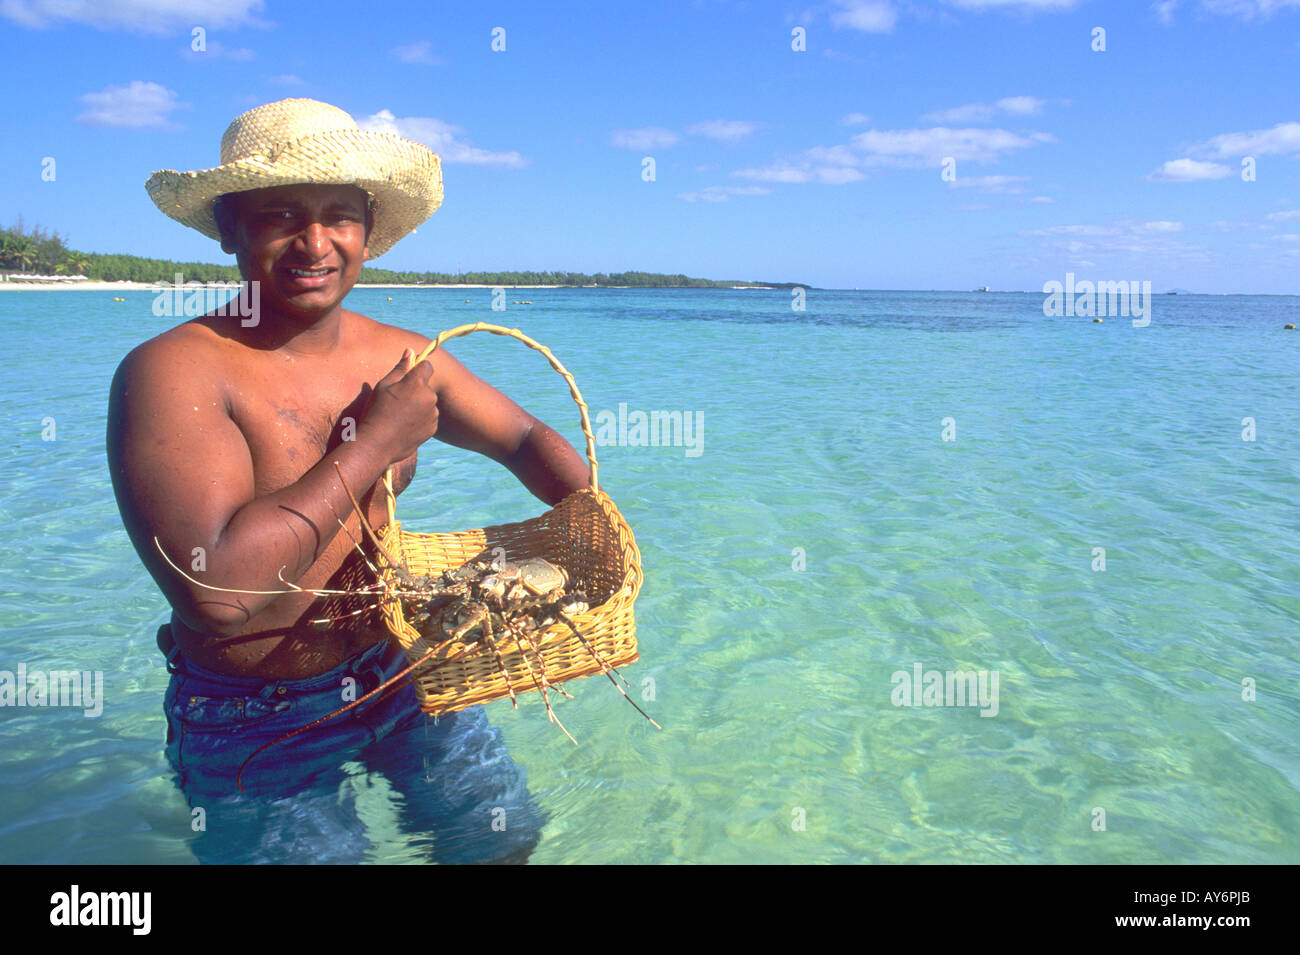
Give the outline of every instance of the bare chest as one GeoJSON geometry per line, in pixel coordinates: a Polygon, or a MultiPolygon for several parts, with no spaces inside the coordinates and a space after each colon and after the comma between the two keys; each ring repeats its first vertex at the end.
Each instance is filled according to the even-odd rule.
{"type": "MultiPolygon", "coordinates": [[[[324,456],[343,441],[354,440],[371,388],[361,376],[314,376],[314,380],[300,381],[283,374],[252,379],[231,392],[231,415],[247,441],[254,475],[255,494],[260,497],[293,484],[319,463],[324,456]]],[[[395,489],[400,493],[410,482],[416,466],[415,454],[394,468],[395,489]]]]}

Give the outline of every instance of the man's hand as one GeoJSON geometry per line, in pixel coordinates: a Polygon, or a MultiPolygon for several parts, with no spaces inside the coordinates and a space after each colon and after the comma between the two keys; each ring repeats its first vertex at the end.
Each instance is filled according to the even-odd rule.
{"type": "Polygon", "coordinates": [[[357,440],[372,444],[380,456],[390,465],[407,459],[438,430],[438,397],[432,364],[427,359],[413,365],[414,353],[407,348],[396,366],[377,383],[357,426],[357,440]]]}

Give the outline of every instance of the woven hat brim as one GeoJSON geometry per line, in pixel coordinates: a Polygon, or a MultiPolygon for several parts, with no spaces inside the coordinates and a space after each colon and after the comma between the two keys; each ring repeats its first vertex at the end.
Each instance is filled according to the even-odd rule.
{"type": "Polygon", "coordinates": [[[369,258],[377,258],[430,217],[442,203],[443,193],[439,156],[427,147],[393,134],[344,129],[313,134],[278,146],[272,150],[206,170],[190,171],[162,170],[153,174],[144,186],[161,212],[215,240],[221,238],[212,208],[213,201],[222,194],[300,183],[356,185],[375,198],[374,225],[368,242],[369,258]]]}

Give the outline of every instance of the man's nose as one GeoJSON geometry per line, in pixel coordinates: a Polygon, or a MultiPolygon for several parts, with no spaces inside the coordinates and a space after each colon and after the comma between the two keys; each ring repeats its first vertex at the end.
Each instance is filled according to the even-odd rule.
{"type": "Polygon", "coordinates": [[[329,240],[323,224],[317,220],[309,221],[299,234],[299,238],[303,240],[307,252],[317,259],[329,250],[329,240]]]}

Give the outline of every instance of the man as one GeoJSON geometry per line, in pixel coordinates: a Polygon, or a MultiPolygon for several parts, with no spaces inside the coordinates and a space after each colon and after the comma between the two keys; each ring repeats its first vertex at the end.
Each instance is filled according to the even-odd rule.
{"type": "Polygon", "coordinates": [[[433,722],[418,712],[410,686],[360,707],[259,756],[243,778],[256,797],[234,796],[234,773],[261,746],[342,706],[400,671],[404,662],[370,613],[320,626],[324,602],[308,593],[283,594],[286,580],[305,590],[331,589],[357,559],[358,520],[338,525],[351,511],[340,472],[376,528],[387,520],[379,480],[391,465],[398,494],[411,482],[420,444],[431,437],[490,456],[510,469],[534,494],[551,505],[589,482],[587,467],[566,441],[441,350],[415,365],[429,339],[342,308],[366,258],[380,255],[434,212],[442,198],[439,158],[425,147],[389,134],[361,132],[347,113],[314,100],[286,100],[249,111],[232,122],[223,139],[221,167],[192,173],[156,172],[146,187],[163,212],[219,240],[238,262],[244,281],[240,314],[210,315],[184,323],[135,348],[118,367],[109,402],[108,455],[119,506],[136,550],[174,609],[159,638],[173,675],[165,703],[169,724],[168,753],[195,808],[205,808],[207,832],[213,831],[212,806],[222,810],[221,831],[202,852],[219,861],[355,860],[367,848],[351,806],[339,811],[340,763],[360,757],[386,775],[405,800],[409,828],[434,835],[436,854],[458,862],[527,858],[539,825],[522,777],[478,708],[433,722]],[[189,574],[176,573],[158,548],[189,574]]]}

